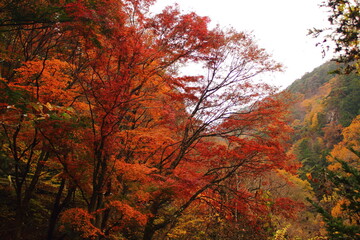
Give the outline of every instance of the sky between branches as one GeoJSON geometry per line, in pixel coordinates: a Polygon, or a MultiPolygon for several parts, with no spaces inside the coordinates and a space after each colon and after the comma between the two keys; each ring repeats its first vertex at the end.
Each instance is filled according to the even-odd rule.
{"type": "Polygon", "coordinates": [[[219,0],[158,0],[152,11],[159,11],[165,6],[177,3],[184,12],[194,11],[201,16],[209,16],[212,21],[211,26],[218,24],[225,27],[231,26],[240,31],[252,31],[260,47],[265,48],[268,53],[272,54],[275,60],[281,63],[285,66],[283,73],[277,73],[273,75],[263,77],[265,81],[269,82],[281,87],[285,87],[291,84],[295,80],[301,77],[307,72],[309,72],[331,58],[331,52],[324,59],[322,56],[322,48],[314,46],[318,40],[306,35],[312,27],[322,28],[328,25],[326,9],[319,6],[323,0],[219,0]]]}

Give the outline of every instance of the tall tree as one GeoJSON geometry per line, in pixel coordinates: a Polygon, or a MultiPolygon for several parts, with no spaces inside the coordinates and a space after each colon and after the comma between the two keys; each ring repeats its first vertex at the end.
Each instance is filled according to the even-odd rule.
{"type": "Polygon", "coordinates": [[[325,0],[321,6],[328,9],[330,13],[328,20],[331,25],[330,29],[315,29],[309,32],[316,37],[320,35],[325,34],[322,45],[328,47],[327,40],[329,40],[333,43],[335,43],[335,48],[334,50],[338,55],[335,60],[346,65],[343,69],[344,74],[355,70],[359,73],[359,63],[360,53],[359,42],[360,34],[359,36],[360,28],[360,4],[358,0],[325,0]]]}
{"type": "MultiPolygon", "coordinates": [[[[251,35],[233,30],[208,29],[209,19],[193,13],[183,13],[176,7],[168,7],[158,14],[150,17],[148,10],[154,0],[50,1],[31,0],[11,7],[8,0],[4,2],[5,15],[11,17],[0,24],[5,43],[1,45],[1,54],[6,57],[2,63],[1,113],[1,155],[5,160],[1,168],[3,174],[10,175],[15,187],[17,206],[16,223],[25,228],[30,210],[30,200],[37,198],[36,189],[44,189],[49,179],[53,182],[49,195],[53,201],[50,208],[47,240],[61,236],[55,227],[59,226],[63,238],[73,239],[80,238],[109,239],[115,238],[138,239],[155,239],[177,227],[180,220],[196,204],[201,205],[203,210],[198,216],[208,213],[205,209],[209,206],[224,219],[238,219],[244,217],[243,225],[250,223],[255,230],[258,222],[278,205],[282,206],[286,199],[274,200],[271,208],[267,205],[268,199],[261,186],[254,187],[249,179],[255,179],[275,168],[291,169],[286,152],[290,128],[286,127],[287,112],[286,95],[275,94],[276,90],[265,84],[254,83],[252,79],[260,74],[280,70],[281,66],[256,45],[251,35]],[[208,72],[204,76],[180,76],[175,72],[178,64],[201,63],[208,72]],[[17,17],[26,7],[29,17],[22,21],[17,17]],[[55,18],[49,13],[56,11],[55,18]]],[[[25,232],[20,229],[14,238],[21,239],[25,232]]]]}

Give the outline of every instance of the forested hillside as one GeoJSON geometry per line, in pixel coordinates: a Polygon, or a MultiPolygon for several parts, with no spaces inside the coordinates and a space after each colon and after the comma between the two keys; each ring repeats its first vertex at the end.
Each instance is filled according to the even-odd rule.
{"type": "Polygon", "coordinates": [[[292,125],[295,130],[292,150],[298,161],[302,163],[299,173],[301,178],[308,181],[312,187],[315,199],[310,200],[318,211],[323,215],[324,225],[330,233],[331,239],[359,239],[359,185],[360,181],[359,176],[360,130],[360,76],[356,73],[345,75],[330,74],[339,67],[333,63],[326,63],[293,83],[288,89],[295,94],[297,101],[292,110],[294,119],[292,125]]]}
{"type": "Polygon", "coordinates": [[[293,93],[302,94],[304,98],[308,98],[316,94],[319,88],[320,87],[324,84],[328,82],[335,76],[335,74],[331,73],[337,69],[337,64],[334,62],[330,61],[321,66],[315,68],[312,72],[304,74],[302,78],[295,80],[288,88],[289,91],[293,93]]]}

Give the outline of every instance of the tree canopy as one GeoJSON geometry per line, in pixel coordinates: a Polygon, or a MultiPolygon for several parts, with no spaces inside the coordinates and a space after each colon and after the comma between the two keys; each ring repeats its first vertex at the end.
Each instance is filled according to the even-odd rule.
{"type": "Polygon", "coordinates": [[[49,1],[37,0],[17,1],[0,1],[2,19],[0,23],[1,89],[0,173],[4,183],[2,194],[9,205],[5,210],[2,232],[8,239],[27,239],[34,227],[46,229],[33,235],[34,239],[159,239],[168,236],[186,238],[191,224],[187,217],[191,214],[199,226],[216,226],[219,220],[224,228],[214,231],[210,228],[198,235],[207,238],[214,234],[229,238],[250,237],[262,239],[272,234],[270,214],[294,217],[298,204],[285,196],[270,196],[270,182],[265,181],[265,174],[278,169],[293,172],[296,167],[287,153],[290,128],[286,126],[287,114],[286,94],[278,94],[271,86],[251,81],[256,75],[280,70],[281,66],[256,44],[251,35],[231,29],[208,28],[209,19],[193,12],[183,13],[176,7],[167,7],[160,13],[152,16],[148,11],[154,0],[49,1]],[[176,70],[180,65],[193,63],[202,64],[207,74],[197,76],[179,75],[176,70]],[[231,227],[238,229],[230,233],[225,230],[231,227]],[[284,207],[291,203],[293,207],[284,207]]]}
{"type": "Polygon", "coordinates": [[[309,32],[316,37],[322,36],[323,40],[321,44],[326,50],[329,46],[328,41],[335,44],[334,52],[336,53],[335,59],[340,63],[345,63],[342,73],[349,73],[353,71],[359,72],[359,68],[360,50],[359,46],[360,30],[360,5],[358,0],[325,0],[321,6],[322,7],[328,9],[330,14],[328,20],[331,25],[331,27],[327,29],[314,29],[309,32]]]}

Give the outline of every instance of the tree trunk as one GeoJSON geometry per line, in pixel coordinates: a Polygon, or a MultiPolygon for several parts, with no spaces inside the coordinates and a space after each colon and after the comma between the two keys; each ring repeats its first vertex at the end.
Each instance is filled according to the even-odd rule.
{"type": "Polygon", "coordinates": [[[62,179],[61,184],[59,188],[51,214],[49,221],[49,223],[47,237],[48,240],[52,240],[53,238],[53,234],[56,224],[58,216],[61,210],[60,207],[60,202],[63,191],[65,184],[65,179],[62,179]]]}
{"type": "Polygon", "coordinates": [[[146,226],[145,227],[143,238],[143,240],[152,240],[153,237],[155,233],[155,230],[153,226],[153,219],[150,219],[146,226]]]}

